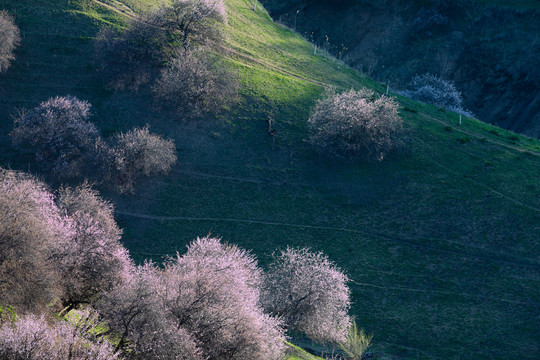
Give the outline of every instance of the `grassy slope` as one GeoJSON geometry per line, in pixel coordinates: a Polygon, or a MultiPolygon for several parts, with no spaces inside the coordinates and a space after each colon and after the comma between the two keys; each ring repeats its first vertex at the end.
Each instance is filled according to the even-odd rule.
{"type": "MultiPolygon", "coordinates": [[[[126,17],[88,0],[44,0],[20,1],[0,0],[0,8],[7,8],[15,15],[24,37],[14,68],[0,78],[0,165],[26,169],[28,158],[21,158],[10,148],[7,135],[16,106],[33,106],[50,96],[70,93],[90,101],[94,106],[94,120],[106,134],[138,124],[150,123],[153,130],[175,138],[179,149],[179,163],[169,177],[143,184],[134,197],[114,198],[118,205],[118,218],[125,231],[125,243],[138,261],[151,256],[156,260],[180,250],[193,238],[209,232],[253,250],[264,265],[273,249],[287,245],[307,246],[324,251],[351,275],[354,301],[353,311],[359,324],[374,334],[375,349],[397,358],[536,358],[540,351],[538,347],[539,289],[540,178],[539,143],[467,118],[459,128],[456,115],[403,99],[402,115],[406,119],[410,139],[406,151],[377,164],[334,164],[319,160],[304,141],[307,134],[305,123],[311,106],[322,93],[321,82],[344,88],[370,86],[381,92],[383,88],[324,55],[313,56],[312,47],[290,31],[274,24],[261,8],[254,14],[248,0],[229,0],[229,44],[238,54],[230,54],[230,65],[237,69],[243,85],[241,102],[216,119],[187,124],[174,117],[156,113],[146,99],[149,93],[111,93],[103,89],[93,70],[91,39],[104,24],[121,24],[126,17]],[[272,113],[276,121],[275,145],[266,133],[266,117],[272,113]],[[125,213],[148,214],[157,218],[138,218],[125,213]]],[[[128,13],[148,5],[151,0],[103,0],[117,9],[128,13]]]]}

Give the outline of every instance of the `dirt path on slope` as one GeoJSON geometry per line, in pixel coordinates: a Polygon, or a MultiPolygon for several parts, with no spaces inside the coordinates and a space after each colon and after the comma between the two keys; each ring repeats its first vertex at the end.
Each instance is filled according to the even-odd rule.
{"type": "MultiPolygon", "coordinates": [[[[413,240],[399,238],[372,231],[352,229],[348,228],[327,226],[302,224],[268,221],[246,219],[228,218],[201,217],[181,216],[164,216],[135,213],[116,210],[115,214],[143,219],[162,221],[202,221],[227,222],[284,227],[292,227],[304,229],[326,230],[344,232],[374,237],[386,241],[437,252],[464,256],[488,262],[495,262],[507,265],[530,268],[536,270],[540,270],[540,265],[532,260],[525,261],[521,258],[515,258],[499,254],[488,254],[482,249],[469,246],[469,248],[473,248],[479,253],[471,253],[458,250],[442,249],[439,247],[421,244],[413,240]]],[[[450,245],[466,246],[464,244],[450,240],[437,239],[450,245]]]]}

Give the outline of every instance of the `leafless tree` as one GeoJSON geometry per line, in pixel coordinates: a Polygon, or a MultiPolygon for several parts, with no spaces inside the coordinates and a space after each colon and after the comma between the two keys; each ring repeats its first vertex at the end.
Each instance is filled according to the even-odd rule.
{"type": "Polygon", "coordinates": [[[238,86],[234,72],[227,68],[219,57],[208,49],[201,48],[194,50],[177,50],[170,60],[167,67],[163,69],[153,88],[154,94],[164,107],[168,107],[180,113],[197,114],[222,108],[224,104],[234,101],[237,92],[238,86]]]}
{"type": "Polygon", "coordinates": [[[176,43],[186,50],[190,48],[192,44],[202,45],[207,44],[209,40],[214,41],[219,41],[223,33],[222,28],[226,20],[226,9],[223,0],[173,0],[170,4],[163,5],[158,9],[154,15],[156,25],[166,30],[173,44],[176,43]]]}
{"type": "Polygon", "coordinates": [[[143,14],[140,19],[131,21],[128,25],[127,29],[120,33],[110,28],[104,28],[98,35],[95,43],[99,69],[106,83],[115,90],[129,89],[136,90],[152,81],[158,72],[159,67],[165,57],[164,51],[166,36],[162,29],[152,23],[152,20],[143,14]]]}
{"type": "Polygon", "coordinates": [[[8,69],[11,63],[11,61],[15,59],[14,52],[15,48],[20,44],[20,33],[18,27],[15,25],[13,17],[6,11],[0,11],[0,73],[8,69]]]}
{"type": "Polygon", "coordinates": [[[160,271],[151,263],[135,268],[130,279],[115,288],[105,296],[99,307],[100,312],[112,331],[115,331],[118,337],[118,343],[117,350],[122,350],[128,359],[146,359],[203,360],[194,338],[184,328],[178,327],[168,318],[163,306],[163,302],[158,292],[162,285],[160,271]]]}

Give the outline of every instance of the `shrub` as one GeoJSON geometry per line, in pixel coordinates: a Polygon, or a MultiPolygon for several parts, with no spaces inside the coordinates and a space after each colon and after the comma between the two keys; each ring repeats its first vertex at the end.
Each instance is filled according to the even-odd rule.
{"type": "Polygon", "coordinates": [[[373,92],[366,89],[358,91],[351,90],[340,94],[332,92],[325,98],[318,101],[308,121],[310,132],[310,142],[324,155],[350,158],[355,157],[362,157],[368,159],[375,159],[381,161],[389,152],[400,144],[403,131],[403,122],[398,113],[398,105],[393,99],[384,96],[376,98],[373,92]]]}
{"type": "Polygon", "coordinates": [[[90,104],[71,96],[50,98],[32,110],[23,113],[15,120],[14,129],[11,135],[15,144],[24,146],[35,152],[38,165],[47,171],[52,171],[55,175],[72,178],[80,176],[87,166],[94,162],[93,158],[96,152],[96,143],[99,136],[97,129],[92,122],[87,121],[90,114],[90,104]]]}
{"type": "Polygon", "coordinates": [[[72,235],[71,221],[63,215],[54,202],[53,197],[44,184],[29,176],[18,172],[4,170],[0,168],[0,304],[8,304],[23,312],[43,308],[54,298],[61,295],[61,279],[55,265],[51,260],[52,256],[67,245],[72,235]]]}
{"type": "Polygon", "coordinates": [[[141,86],[148,83],[156,76],[158,68],[164,57],[163,52],[166,38],[161,29],[152,24],[150,19],[144,17],[140,20],[131,22],[121,34],[109,28],[102,29],[96,38],[96,50],[99,70],[110,87],[116,90],[130,89],[137,90],[141,86]]]}
{"type": "Polygon", "coordinates": [[[49,324],[44,317],[38,317],[34,315],[24,316],[13,324],[8,322],[4,323],[0,328],[0,358],[7,360],[17,360],[21,359],[30,360],[55,359],[60,360],[112,360],[119,359],[112,346],[105,342],[92,341],[87,330],[95,325],[95,316],[83,314],[80,321],[74,326],[67,323],[59,321],[49,324]]]}
{"type": "Polygon", "coordinates": [[[223,104],[234,100],[238,86],[234,74],[222,62],[218,57],[207,49],[199,49],[195,50],[177,50],[170,60],[167,66],[162,71],[153,88],[154,94],[165,106],[181,113],[197,114],[221,108],[223,104]]]}
{"type": "Polygon", "coordinates": [[[458,91],[453,83],[431,74],[416,75],[408,85],[408,89],[402,94],[415,100],[424,102],[469,116],[471,116],[471,113],[463,109],[462,104],[462,94],[458,91]]]}
{"type": "Polygon", "coordinates": [[[345,340],[339,344],[340,349],[344,352],[348,359],[353,360],[362,360],[366,350],[370,346],[373,335],[367,335],[363,329],[358,330],[357,325],[355,321],[353,321],[352,324],[348,330],[345,340]]]}
{"type": "Polygon", "coordinates": [[[320,342],[341,342],[345,340],[350,323],[348,312],[350,305],[350,292],[347,286],[348,278],[337,266],[321,253],[314,253],[306,249],[297,249],[288,248],[278,255],[268,269],[265,280],[263,303],[267,311],[282,318],[290,330],[301,332],[313,340],[320,342]]]}
{"type": "Polygon", "coordinates": [[[117,188],[121,192],[134,192],[134,181],[140,177],[168,173],[177,159],[175,146],[173,140],[165,140],[161,136],[150,133],[148,127],[136,128],[125,133],[121,133],[115,136],[111,150],[110,167],[110,180],[117,188]]]}
{"type": "Polygon", "coordinates": [[[210,41],[219,41],[222,35],[222,27],[226,19],[226,9],[223,0],[173,0],[169,5],[165,4],[160,7],[153,16],[156,25],[167,30],[170,41],[175,45],[179,45],[186,50],[190,48],[193,44],[200,45],[206,44],[210,41]]]}
{"type": "Polygon", "coordinates": [[[15,24],[12,16],[6,11],[0,11],[0,73],[1,73],[9,68],[11,61],[15,59],[14,53],[14,49],[20,44],[20,33],[18,28],[15,24]]]}
{"type": "Polygon", "coordinates": [[[54,256],[61,275],[63,279],[63,297],[64,306],[71,308],[83,303],[90,303],[99,295],[111,290],[114,285],[123,282],[131,270],[132,265],[127,251],[120,242],[121,232],[114,218],[112,205],[100,198],[99,194],[86,183],[76,188],[64,187],[60,189],[57,201],[61,210],[73,220],[74,235],[68,245],[59,253],[54,256]]]}

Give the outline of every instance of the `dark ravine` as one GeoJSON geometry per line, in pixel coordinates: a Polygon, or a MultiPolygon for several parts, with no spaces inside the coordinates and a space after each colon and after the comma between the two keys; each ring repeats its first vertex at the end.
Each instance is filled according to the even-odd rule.
{"type": "Polygon", "coordinates": [[[529,8],[520,9],[489,5],[489,1],[457,0],[453,1],[437,0],[383,0],[379,1],[361,0],[262,0],[275,20],[295,29],[311,41],[328,50],[354,67],[380,81],[389,81],[394,88],[402,88],[415,75],[429,72],[453,81],[463,94],[465,107],[471,111],[480,119],[540,139],[540,31],[540,9],[532,0],[529,8]]]}

